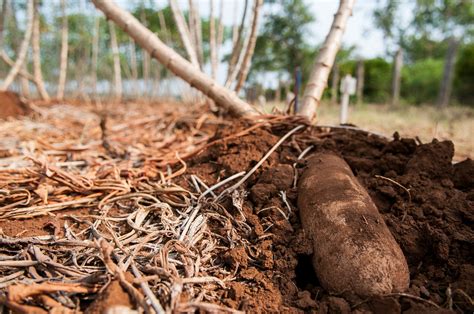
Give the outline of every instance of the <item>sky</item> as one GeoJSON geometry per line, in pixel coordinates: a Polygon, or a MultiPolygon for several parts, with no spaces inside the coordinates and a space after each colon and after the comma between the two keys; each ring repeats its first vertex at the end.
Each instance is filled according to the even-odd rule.
{"type": "MultiPolygon", "coordinates": [[[[354,57],[361,58],[371,58],[381,56],[386,56],[387,52],[382,32],[375,28],[373,21],[373,10],[384,0],[357,0],[352,15],[349,19],[343,39],[342,45],[347,47],[354,46],[354,57]]],[[[313,34],[306,40],[310,44],[319,44],[323,41],[330,29],[334,15],[338,10],[339,0],[304,0],[308,5],[308,10],[310,10],[316,19],[309,31],[313,34]]],[[[239,20],[242,14],[244,0],[223,0],[223,20],[226,25],[233,25],[236,15],[239,20]]],[[[410,0],[401,0],[400,22],[403,26],[410,18],[410,0]]],[[[208,17],[210,12],[210,0],[194,0],[198,7],[201,16],[208,17]]],[[[114,0],[121,8],[130,9],[130,6],[136,4],[139,0],[114,0]]],[[[226,64],[222,64],[219,70],[218,77],[218,81],[224,81],[226,74],[226,64]]],[[[161,8],[168,5],[169,0],[147,0],[161,8]]],[[[189,0],[176,0],[182,10],[187,10],[188,6],[189,0]]],[[[216,8],[216,16],[218,15],[220,0],[214,0],[216,8]]],[[[224,45],[222,53],[226,53],[231,49],[230,45],[224,45]]],[[[269,76],[268,80],[264,78],[263,81],[276,82],[275,78],[269,76]]],[[[263,10],[269,10],[270,8],[267,4],[263,10]]],[[[208,73],[211,69],[205,69],[208,73]]],[[[263,24],[261,19],[260,25],[263,24]]]]}
{"type": "MultiPolygon", "coordinates": [[[[352,16],[349,20],[343,39],[343,45],[351,46],[352,45],[356,46],[356,53],[357,57],[370,58],[384,55],[386,51],[381,31],[374,29],[372,14],[380,0],[358,0],[355,5],[352,16]]],[[[339,4],[339,0],[306,0],[310,10],[316,18],[316,22],[313,25],[312,30],[314,37],[308,38],[308,42],[316,44],[322,42],[329,30],[339,4]]],[[[234,11],[238,12],[239,18],[243,9],[243,0],[224,0],[224,20],[227,25],[232,25],[234,18],[234,11]]],[[[200,13],[204,16],[209,16],[210,0],[194,0],[199,6],[200,13]]],[[[409,5],[401,5],[401,13],[405,18],[409,17],[409,5]]],[[[188,0],[177,0],[180,7],[184,9],[188,6],[188,0]]],[[[158,0],[157,3],[164,6],[169,2],[162,0],[158,0]]],[[[127,0],[119,0],[118,3],[125,4],[127,0]]],[[[219,0],[215,0],[216,7],[218,7],[219,0]]],[[[402,4],[406,2],[411,0],[402,0],[402,4]]]]}
{"type": "MultiPolygon", "coordinates": [[[[354,45],[356,48],[355,52],[357,57],[365,58],[369,58],[386,55],[386,50],[382,32],[374,28],[372,15],[373,11],[382,0],[357,0],[354,7],[352,16],[349,20],[343,39],[343,45],[348,46],[354,45]]],[[[323,41],[330,28],[334,15],[336,12],[339,4],[339,0],[304,0],[308,5],[310,10],[317,19],[312,28],[314,38],[308,38],[308,43],[312,43],[317,44],[323,41]]],[[[224,9],[224,21],[226,25],[232,25],[234,18],[234,11],[239,18],[243,9],[244,0],[222,0],[224,9]]],[[[414,0],[400,0],[401,4],[400,8],[401,20],[404,23],[410,19],[410,3],[414,0]]],[[[193,0],[198,4],[199,10],[202,16],[209,16],[210,8],[210,0],[193,0]]],[[[137,0],[115,0],[121,7],[126,8],[133,3],[137,3],[137,0]]],[[[149,0],[155,3],[159,8],[168,5],[168,0],[149,0]]],[[[184,10],[188,7],[188,0],[177,0],[178,5],[184,10]]],[[[215,0],[216,12],[219,6],[220,0],[215,0]]]]}
{"type": "MultiPolygon", "coordinates": [[[[359,57],[368,58],[385,55],[385,48],[382,33],[378,30],[374,29],[373,23],[372,12],[379,2],[379,0],[358,0],[355,5],[352,17],[349,19],[346,31],[343,38],[343,45],[349,46],[356,45],[356,55],[359,57]]],[[[334,15],[338,9],[339,0],[306,0],[310,10],[317,19],[313,26],[312,30],[314,38],[308,38],[308,43],[321,43],[324,39],[330,28],[334,15]]],[[[238,12],[236,16],[240,17],[243,9],[243,0],[224,0],[224,20],[226,25],[232,25],[234,18],[234,12],[238,12]]],[[[210,0],[194,0],[198,5],[200,12],[202,16],[208,16],[210,11],[210,0]]],[[[122,8],[125,8],[136,0],[115,0],[122,8]]],[[[177,0],[178,5],[184,10],[188,7],[188,0],[177,0]]],[[[168,4],[168,0],[154,0],[158,7],[162,7],[168,4]]],[[[409,5],[402,5],[401,13],[408,16],[409,14],[409,5]]],[[[215,0],[217,12],[220,0],[215,0]]],[[[402,4],[406,2],[411,0],[402,0],[402,4]]]]}
{"type": "MultiPolygon", "coordinates": [[[[356,2],[352,15],[348,21],[347,27],[343,39],[343,46],[356,46],[355,52],[358,57],[369,58],[383,55],[385,52],[385,47],[382,34],[379,30],[374,30],[372,14],[373,10],[377,7],[377,1],[371,0],[360,0],[356,2]]],[[[316,42],[322,42],[329,31],[333,18],[334,13],[337,11],[339,1],[335,0],[312,0],[307,2],[311,4],[311,10],[316,17],[316,21],[314,27],[316,42]]]]}

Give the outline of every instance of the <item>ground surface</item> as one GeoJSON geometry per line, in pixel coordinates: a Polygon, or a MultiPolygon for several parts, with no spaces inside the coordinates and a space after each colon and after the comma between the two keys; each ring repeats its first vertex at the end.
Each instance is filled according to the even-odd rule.
{"type": "MultiPolygon", "coordinates": [[[[424,142],[431,141],[432,137],[441,140],[452,140],[456,147],[454,161],[460,161],[468,157],[474,159],[474,140],[472,136],[474,133],[474,108],[468,107],[451,106],[443,110],[438,109],[434,106],[411,106],[405,105],[395,108],[390,107],[389,105],[371,104],[355,105],[351,103],[350,108],[349,123],[359,126],[363,126],[364,129],[390,136],[397,130],[401,136],[414,138],[418,137],[424,142]]],[[[335,125],[339,123],[339,106],[331,105],[327,103],[323,103],[320,108],[319,113],[319,124],[335,125]]],[[[274,104],[270,103],[266,109],[269,113],[272,109],[274,104]]]]}
{"type": "Polygon", "coordinates": [[[419,142],[397,136],[389,139],[354,130],[304,127],[281,144],[246,181],[234,187],[284,135],[303,123],[294,118],[268,117],[266,122],[254,124],[222,119],[203,113],[202,109],[137,104],[100,106],[83,104],[77,106],[63,105],[39,107],[28,117],[7,120],[0,124],[1,159],[0,164],[0,273],[1,303],[16,311],[74,308],[98,314],[111,306],[150,307],[144,300],[151,300],[152,307],[185,311],[316,311],[320,313],[428,313],[473,312],[474,244],[474,165],[470,159],[453,165],[454,145],[448,141],[419,142]],[[332,295],[320,286],[311,267],[311,245],[300,225],[296,203],[298,179],[305,167],[305,157],[322,150],[334,151],[344,157],[359,180],[368,190],[406,256],[410,269],[411,284],[406,294],[394,294],[382,298],[360,299],[349,291],[343,295],[332,295]]]}

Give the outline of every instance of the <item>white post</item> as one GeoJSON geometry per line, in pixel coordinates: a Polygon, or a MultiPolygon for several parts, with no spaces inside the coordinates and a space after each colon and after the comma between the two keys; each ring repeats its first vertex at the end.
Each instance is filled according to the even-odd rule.
{"type": "Polygon", "coordinates": [[[348,111],[350,95],[354,95],[356,91],[356,88],[357,80],[354,78],[349,74],[347,74],[341,81],[340,90],[342,94],[341,103],[340,120],[340,124],[346,124],[348,120],[348,111]]]}
{"type": "Polygon", "coordinates": [[[342,96],[341,103],[340,120],[340,124],[346,124],[348,119],[348,112],[349,100],[350,96],[349,93],[345,92],[342,96]]]}

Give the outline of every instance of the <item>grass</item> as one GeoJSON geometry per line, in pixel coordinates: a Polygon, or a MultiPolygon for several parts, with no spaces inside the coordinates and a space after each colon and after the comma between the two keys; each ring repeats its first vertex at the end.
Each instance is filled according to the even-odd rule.
{"type": "MultiPolygon", "coordinates": [[[[454,106],[441,110],[433,106],[401,106],[396,108],[392,108],[388,105],[369,104],[357,105],[350,104],[349,123],[364,129],[383,134],[390,137],[397,130],[402,137],[413,137],[417,136],[424,143],[429,142],[434,138],[441,140],[450,140],[454,142],[455,146],[455,161],[460,161],[468,157],[474,159],[474,108],[454,106]]],[[[339,106],[331,105],[327,103],[323,103],[319,109],[318,120],[318,124],[329,125],[335,125],[339,124],[339,106]]]]}

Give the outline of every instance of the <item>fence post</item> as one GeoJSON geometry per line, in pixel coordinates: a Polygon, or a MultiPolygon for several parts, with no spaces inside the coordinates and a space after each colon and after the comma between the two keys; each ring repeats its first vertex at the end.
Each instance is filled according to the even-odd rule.
{"type": "Polygon", "coordinates": [[[349,74],[348,74],[342,79],[340,87],[340,91],[342,95],[341,100],[340,123],[341,124],[346,124],[348,120],[348,109],[349,105],[350,95],[354,95],[356,91],[357,80],[354,78],[349,74]]]}

